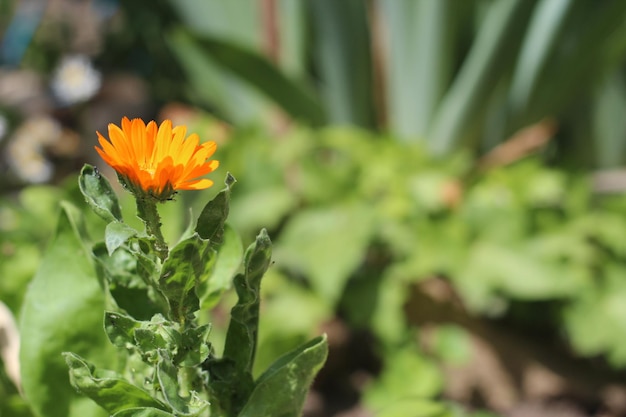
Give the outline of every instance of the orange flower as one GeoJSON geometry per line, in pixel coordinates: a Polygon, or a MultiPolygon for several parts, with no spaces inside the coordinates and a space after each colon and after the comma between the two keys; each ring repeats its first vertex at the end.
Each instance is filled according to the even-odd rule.
{"type": "Polygon", "coordinates": [[[108,125],[109,142],[97,131],[98,138],[101,148],[96,146],[96,150],[106,163],[115,169],[123,183],[137,195],[148,195],[162,202],[172,196],[176,190],[196,190],[205,189],[213,185],[213,181],[200,177],[215,170],[219,165],[218,160],[207,160],[216,150],[215,142],[207,142],[200,145],[198,134],[193,134],[186,138],[186,126],[178,126],[173,128],[170,120],[163,121],[159,127],[153,120],[146,125],[140,118],[130,120],[125,116],[121,123],[121,128],[112,123],[108,125]]]}

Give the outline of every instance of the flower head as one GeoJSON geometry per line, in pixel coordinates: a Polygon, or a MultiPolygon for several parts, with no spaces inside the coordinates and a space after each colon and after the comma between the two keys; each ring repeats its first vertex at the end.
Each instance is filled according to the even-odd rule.
{"type": "Polygon", "coordinates": [[[130,120],[124,116],[121,123],[121,128],[112,123],[108,125],[109,142],[98,131],[97,134],[101,148],[96,146],[96,150],[105,161],[116,170],[122,182],[138,197],[151,197],[160,201],[164,201],[171,197],[176,190],[196,190],[205,189],[213,185],[213,181],[200,177],[215,170],[219,165],[218,160],[207,160],[216,150],[215,142],[200,143],[197,133],[186,137],[186,126],[173,127],[170,120],[163,121],[160,126],[151,120],[147,125],[140,119],[130,120]]]}

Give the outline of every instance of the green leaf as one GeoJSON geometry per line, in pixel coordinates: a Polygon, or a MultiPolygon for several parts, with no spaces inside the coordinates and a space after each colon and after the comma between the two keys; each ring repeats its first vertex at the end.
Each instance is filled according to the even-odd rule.
{"type": "MultiPolygon", "coordinates": [[[[188,36],[179,36],[175,34],[166,38],[172,51],[187,74],[189,81],[188,94],[191,98],[217,111],[233,122],[246,124],[259,121],[268,109],[268,103],[254,87],[225,68],[214,58],[188,36]]],[[[260,50],[262,45],[258,42],[259,31],[263,24],[262,19],[258,18],[261,5],[256,3],[222,2],[199,0],[170,0],[169,3],[178,14],[186,27],[197,33],[228,40],[248,47],[252,50],[260,50]]]]}
{"type": "Polygon", "coordinates": [[[252,87],[243,82],[234,75],[224,69],[210,56],[188,35],[184,32],[176,32],[166,39],[173,53],[184,70],[189,81],[189,85],[186,92],[190,99],[206,107],[214,108],[227,119],[236,123],[246,124],[258,121],[262,116],[267,104],[252,87]]]}
{"type": "Polygon", "coordinates": [[[81,171],[79,178],[79,187],[87,202],[98,216],[109,222],[117,220],[122,222],[122,212],[116,195],[107,179],[101,175],[95,167],[85,164],[81,171]]]}
{"type": "Polygon", "coordinates": [[[130,343],[131,346],[135,344],[134,334],[135,330],[141,326],[141,322],[137,321],[130,317],[119,313],[106,311],[105,314],[105,331],[110,341],[116,346],[123,348],[127,348],[130,343]]]}
{"type": "Polygon", "coordinates": [[[255,243],[249,246],[244,256],[244,273],[238,275],[235,279],[235,286],[238,297],[238,301],[231,311],[231,321],[228,328],[223,357],[232,359],[240,370],[251,373],[257,341],[260,299],[260,286],[261,280],[271,261],[271,241],[264,228],[256,239],[255,243]]]}
{"type": "Polygon", "coordinates": [[[100,242],[93,247],[93,253],[97,261],[97,271],[100,277],[107,282],[109,291],[114,300],[114,306],[107,306],[110,310],[119,307],[136,319],[141,320],[149,320],[154,314],[161,313],[166,314],[169,309],[166,298],[156,289],[156,284],[159,274],[158,268],[154,261],[133,245],[125,245],[117,249],[110,256],[103,242],[100,242]],[[142,299],[141,304],[136,301],[142,299]]]}
{"type": "Polygon", "coordinates": [[[177,368],[174,365],[169,357],[168,353],[164,350],[159,350],[158,352],[159,360],[156,369],[157,378],[164,397],[169,406],[173,409],[176,414],[180,413],[185,414],[187,413],[187,409],[186,402],[179,396],[179,388],[177,368]]]}
{"type": "Polygon", "coordinates": [[[102,322],[105,300],[91,260],[91,252],[83,243],[82,217],[76,208],[64,202],[56,233],[25,296],[20,325],[23,341],[20,354],[20,360],[24,392],[36,414],[48,417],[97,416],[102,414],[95,405],[81,404],[74,390],[69,384],[66,365],[60,353],[70,350],[91,358],[105,367],[114,363],[116,355],[103,330],[102,322]],[[74,410],[75,406],[82,408],[74,410]]]}
{"type": "Polygon", "coordinates": [[[411,398],[425,399],[433,397],[439,393],[443,385],[443,380],[439,370],[435,364],[421,355],[415,346],[411,345],[400,349],[392,349],[385,357],[385,363],[383,371],[375,381],[367,387],[364,393],[364,403],[371,410],[383,410],[387,407],[391,407],[396,403],[404,399],[411,398]]]}
{"type": "Polygon", "coordinates": [[[109,255],[112,255],[115,250],[124,244],[132,237],[137,236],[137,231],[125,223],[117,221],[113,221],[106,225],[105,232],[105,242],[107,250],[109,255]]]}
{"type": "Polygon", "coordinates": [[[203,411],[207,409],[210,404],[205,400],[200,398],[196,393],[192,391],[187,395],[180,393],[191,388],[183,385],[193,383],[189,381],[184,382],[186,372],[196,373],[196,369],[190,368],[177,368],[166,350],[160,349],[157,351],[158,359],[156,370],[156,374],[159,385],[166,402],[173,410],[177,416],[195,416],[204,415],[203,411]]]}
{"type": "Polygon", "coordinates": [[[155,408],[145,407],[140,407],[136,408],[130,408],[120,411],[111,417],[175,417],[174,414],[160,410],[155,408]]]}
{"type": "Polygon", "coordinates": [[[144,360],[149,363],[155,363],[157,359],[157,350],[162,349],[171,348],[172,344],[168,336],[156,331],[155,329],[150,327],[146,328],[139,328],[134,331],[135,344],[141,352],[144,360]]]}
{"type": "Polygon", "coordinates": [[[247,398],[252,391],[253,384],[252,377],[252,369],[258,338],[259,311],[260,301],[260,282],[271,261],[271,242],[266,231],[262,230],[253,244],[248,247],[244,257],[244,272],[235,277],[235,286],[238,297],[238,301],[231,311],[231,317],[225,341],[223,358],[210,361],[208,365],[210,384],[209,388],[215,401],[211,408],[218,412],[223,412],[229,415],[236,415],[247,398]]]}
{"type": "Polygon", "coordinates": [[[440,154],[448,152],[460,144],[475,138],[478,134],[478,127],[496,83],[513,68],[513,57],[519,46],[519,41],[534,2],[522,0],[511,0],[509,1],[489,3],[489,8],[471,49],[452,85],[446,93],[433,118],[427,135],[430,149],[434,152],[440,154]]]}
{"type": "Polygon", "coordinates": [[[159,359],[159,355],[158,351],[162,349],[169,351],[175,351],[181,342],[181,336],[176,324],[167,320],[162,315],[157,314],[149,321],[145,321],[141,322],[139,327],[135,329],[133,334],[134,340],[133,344],[138,348],[142,355],[143,360],[152,364],[156,364],[159,359]]]}
{"type": "Polygon", "coordinates": [[[277,2],[278,26],[278,31],[280,35],[278,59],[283,70],[292,77],[299,78],[304,78],[306,73],[307,57],[307,40],[306,3],[297,1],[285,0],[280,0],[277,2]]]}
{"type": "Polygon", "coordinates": [[[224,231],[224,236],[222,244],[217,249],[217,256],[215,264],[210,276],[204,281],[200,283],[198,292],[201,302],[202,308],[209,309],[215,306],[224,292],[231,288],[234,276],[241,264],[243,256],[243,245],[240,237],[236,231],[226,223],[224,231]]]}
{"type": "Polygon", "coordinates": [[[321,124],[324,118],[322,110],[312,94],[295,82],[289,79],[285,74],[262,55],[253,50],[222,37],[203,34],[192,36],[182,31],[178,31],[170,35],[169,40],[174,45],[192,46],[200,49],[221,66],[251,85],[276,103],[287,113],[296,119],[317,125],[321,124]]]}
{"type": "Polygon", "coordinates": [[[512,79],[509,95],[513,113],[518,112],[533,104],[528,101],[535,89],[541,71],[548,61],[549,56],[554,53],[554,49],[563,38],[561,35],[567,21],[567,17],[575,2],[571,0],[542,0],[536,6],[529,24],[512,79]]]}
{"type": "Polygon", "coordinates": [[[620,166],[626,151],[626,143],[623,139],[626,135],[626,120],[623,116],[626,112],[626,84],[621,67],[602,82],[595,91],[593,111],[594,144],[596,151],[598,165],[602,168],[615,168],[620,166]]]}
{"type": "Polygon", "coordinates": [[[229,213],[230,195],[232,185],[236,182],[235,178],[228,172],[225,182],[226,187],[221,191],[210,201],[204,207],[198,219],[196,227],[196,231],[201,238],[210,240],[214,244],[221,244],[223,239],[224,230],[224,226],[229,213]]]}
{"type": "Polygon", "coordinates": [[[304,345],[280,358],[264,373],[260,376],[249,399],[237,417],[300,417],[305,398],[312,381],[325,362],[328,352],[327,338],[323,336],[314,339],[304,345]]]}
{"type": "Polygon", "coordinates": [[[423,138],[434,113],[448,84],[449,84],[456,51],[452,42],[460,27],[457,16],[460,8],[467,7],[464,3],[452,0],[424,1],[402,0],[383,0],[379,2],[384,34],[388,39],[388,47],[384,49],[387,69],[384,73],[388,86],[385,90],[387,95],[389,124],[393,132],[401,136],[403,140],[423,138]]]}
{"type": "Polygon", "coordinates": [[[172,248],[168,257],[164,262],[158,286],[169,302],[171,318],[179,322],[183,321],[200,308],[196,288],[208,275],[215,261],[215,253],[208,241],[201,238],[196,234],[190,238],[182,241],[172,248]]]}
{"type": "Polygon", "coordinates": [[[152,407],[167,411],[167,406],[151,396],[149,393],[131,384],[125,380],[111,372],[100,372],[96,370],[94,366],[75,354],[65,352],[64,356],[70,371],[70,377],[72,385],[81,393],[89,397],[108,412],[113,414],[127,408],[138,407],[152,407]]]}
{"type": "Polygon", "coordinates": [[[315,38],[314,47],[316,69],[320,76],[322,84],[322,93],[329,122],[335,124],[352,124],[365,127],[374,126],[374,118],[372,90],[372,59],[370,53],[370,41],[367,26],[367,8],[365,2],[358,0],[317,0],[310,3],[313,31],[315,38]]]}
{"type": "Polygon", "coordinates": [[[208,338],[211,328],[210,324],[187,329],[183,332],[177,354],[174,358],[174,363],[186,367],[191,367],[196,366],[205,361],[208,356],[210,349],[208,342],[208,338]]]}
{"type": "Polygon", "coordinates": [[[338,205],[334,207],[303,210],[286,225],[276,249],[276,260],[279,265],[288,267],[306,275],[310,279],[313,289],[330,305],[334,305],[339,299],[350,276],[363,261],[374,228],[373,214],[368,207],[359,205],[338,205]]]}

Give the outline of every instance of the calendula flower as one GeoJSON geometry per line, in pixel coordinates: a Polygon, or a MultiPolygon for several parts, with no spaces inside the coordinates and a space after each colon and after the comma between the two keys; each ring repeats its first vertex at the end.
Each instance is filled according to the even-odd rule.
{"type": "Polygon", "coordinates": [[[201,177],[215,170],[219,165],[218,160],[208,160],[216,150],[216,144],[212,141],[200,144],[198,134],[192,134],[186,138],[186,126],[173,127],[170,120],[163,121],[160,126],[151,120],[147,125],[140,119],[130,120],[124,116],[121,123],[121,128],[112,123],[108,125],[109,142],[97,131],[100,147],[94,147],[100,156],[117,172],[122,182],[138,197],[150,197],[162,202],[171,197],[178,190],[195,190],[206,189],[213,185],[213,181],[201,177]]]}

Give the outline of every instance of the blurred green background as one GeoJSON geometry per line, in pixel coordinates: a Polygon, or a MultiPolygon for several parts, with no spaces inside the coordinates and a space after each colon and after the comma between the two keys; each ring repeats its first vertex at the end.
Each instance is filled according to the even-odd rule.
{"type": "MultiPolygon", "coordinates": [[[[32,1],[0,0],[0,299],[19,321],[21,300],[54,227],[62,199],[84,206],[76,184],[77,172],[85,162],[93,163],[113,180],[113,174],[95,154],[96,134],[125,116],[174,121],[217,143],[221,169],[212,176],[218,186],[228,170],[236,177],[230,223],[247,245],[262,226],[267,228],[275,244],[275,263],[265,281],[258,368],[263,370],[276,356],[321,332],[329,333],[330,356],[307,401],[305,416],[443,417],[448,416],[626,416],[626,170],[626,2],[619,0],[229,0],[68,0],[32,1]]],[[[185,192],[161,208],[168,239],[175,239],[185,228],[189,206],[198,210],[210,196],[185,192]]],[[[0,363],[0,416],[32,416],[4,354],[0,363]]],[[[104,226],[93,217],[89,226],[96,239],[104,226]]],[[[130,197],[121,190],[130,218],[134,209],[130,197]]],[[[218,337],[221,316],[212,317],[218,337]]]]}

